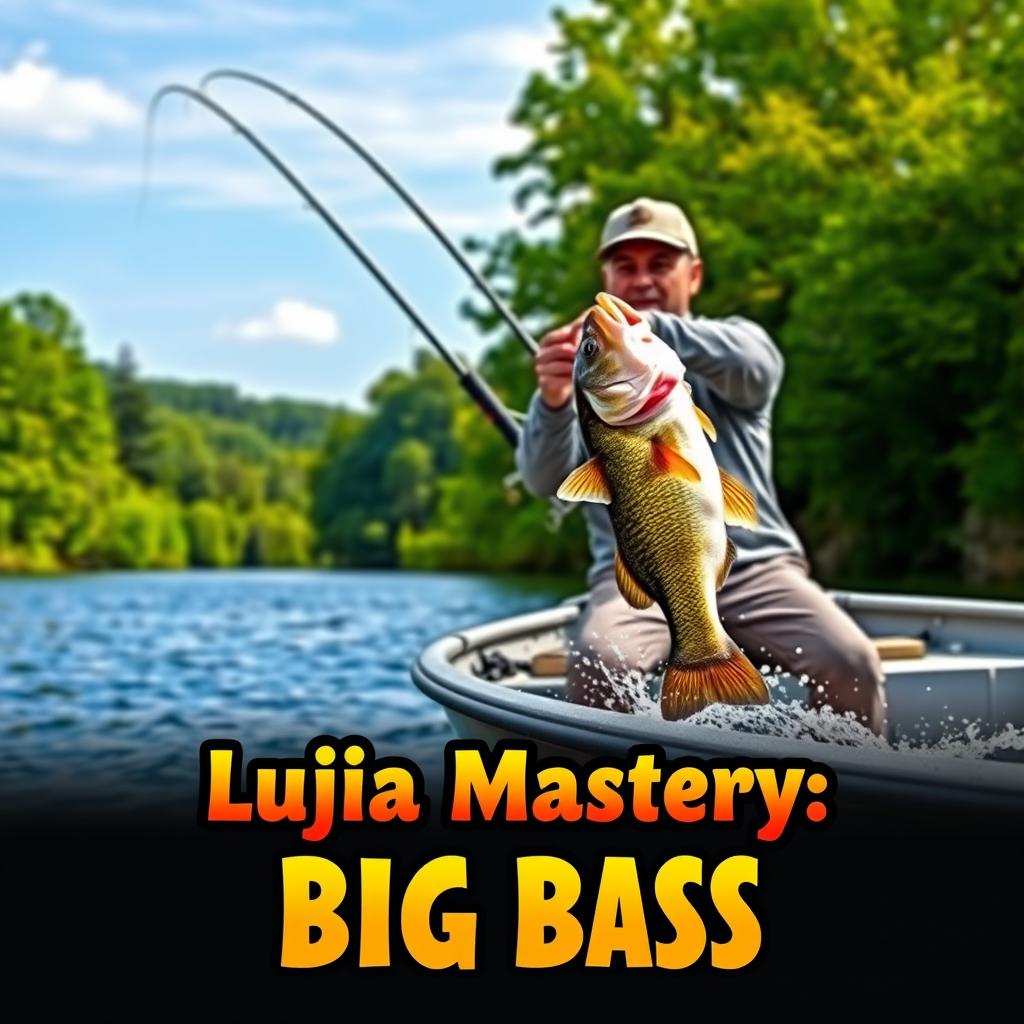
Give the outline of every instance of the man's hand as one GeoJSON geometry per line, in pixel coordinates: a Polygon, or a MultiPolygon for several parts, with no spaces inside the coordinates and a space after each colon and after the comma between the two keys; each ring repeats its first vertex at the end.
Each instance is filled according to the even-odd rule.
{"type": "Polygon", "coordinates": [[[583,322],[588,312],[589,308],[570,323],[549,332],[543,336],[534,359],[534,367],[542,400],[549,408],[556,409],[565,406],[573,395],[573,365],[576,351],[580,342],[583,322]]]}

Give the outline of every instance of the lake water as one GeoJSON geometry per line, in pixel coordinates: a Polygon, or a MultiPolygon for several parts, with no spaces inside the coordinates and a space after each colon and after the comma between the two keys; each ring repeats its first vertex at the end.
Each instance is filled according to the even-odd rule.
{"type": "Polygon", "coordinates": [[[429,640],[457,628],[551,605],[569,591],[550,584],[461,575],[376,572],[246,571],[237,572],[125,573],[0,581],[0,791],[6,806],[116,807],[118,811],[195,803],[199,744],[206,738],[231,737],[242,741],[246,757],[299,757],[312,737],[355,733],[368,737],[379,753],[400,752],[425,764],[436,762],[452,733],[442,710],[418,691],[410,679],[410,664],[429,640]]]}

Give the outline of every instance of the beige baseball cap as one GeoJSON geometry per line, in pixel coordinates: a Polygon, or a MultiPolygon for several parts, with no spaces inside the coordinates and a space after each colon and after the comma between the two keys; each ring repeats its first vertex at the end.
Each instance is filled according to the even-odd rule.
{"type": "Polygon", "coordinates": [[[658,241],[689,250],[694,257],[699,255],[695,234],[689,221],[679,206],[670,202],[655,200],[648,197],[640,197],[613,210],[605,223],[597,256],[601,259],[614,244],[631,239],[648,239],[658,241]]]}

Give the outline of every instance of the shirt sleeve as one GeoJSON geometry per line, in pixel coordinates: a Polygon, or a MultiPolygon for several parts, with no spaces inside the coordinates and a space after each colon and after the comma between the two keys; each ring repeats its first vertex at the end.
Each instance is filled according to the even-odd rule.
{"type": "Polygon", "coordinates": [[[653,332],[675,350],[687,369],[705,380],[710,389],[725,401],[737,408],[753,411],[768,405],[774,400],[782,380],[784,361],[781,353],[766,331],[754,322],[742,317],[730,317],[723,319],[693,318],[647,310],[653,332]]]}
{"type": "Polygon", "coordinates": [[[542,400],[539,391],[535,391],[530,401],[516,452],[516,464],[526,489],[539,498],[554,496],[565,477],[586,459],[577,424],[574,399],[559,409],[551,409],[542,400]]]}

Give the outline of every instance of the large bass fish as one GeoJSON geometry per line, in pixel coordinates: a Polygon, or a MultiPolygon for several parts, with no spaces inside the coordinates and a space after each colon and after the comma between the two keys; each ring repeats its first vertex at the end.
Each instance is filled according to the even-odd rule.
{"type": "Polygon", "coordinates": [[[770,700],[764,679],[722,628],[715,601],[736,554],[725,525],[756,526],[756,504],[747,488],[717,465],[704,434],[715,440],[715,428],[693,401],[678,354],[651,332],[646,320],[624,301],[602,291],[585,320],[573,368],[577,411],[590,459],[567,476],[557,495],[566,500],[606,503],[617,542],[615,570],[618,586],[627,603],[641,610],[657,602],[664,613],[671,633],[671,652],[662,687],[661,706],[665,719],[685,718],[711,703],[764,704],[770,700]]]}

